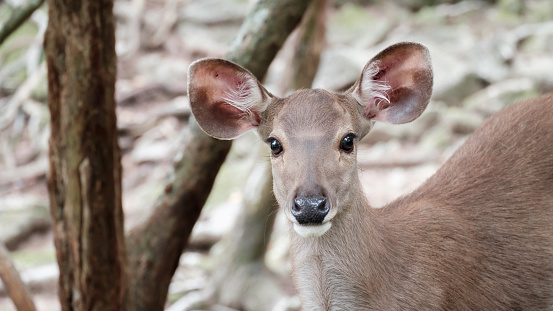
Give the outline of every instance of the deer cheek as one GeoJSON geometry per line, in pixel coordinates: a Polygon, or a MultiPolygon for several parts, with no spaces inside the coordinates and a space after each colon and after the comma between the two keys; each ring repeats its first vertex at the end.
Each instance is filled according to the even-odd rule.
{"type": "Polygon", "coordinates": [[[279,206],[283,207],[285,206],[287,201],[288,201],[285,194],[290,192],[286,191],[284,183],[279,183],[275,182],[278,180],[282,180],[279,173],[275,171],[274,166],[273,168],[273,192],[277,201],[279,205],[279,206]]]}

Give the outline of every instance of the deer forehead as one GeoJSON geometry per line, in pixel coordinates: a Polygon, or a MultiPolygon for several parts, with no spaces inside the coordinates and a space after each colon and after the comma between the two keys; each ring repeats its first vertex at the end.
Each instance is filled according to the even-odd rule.
{"type": "Polygon", "coordinates": [[[298,91],[286,98],[280,110],[276,115],[273,121],[273,133],[278,133],[284,138],[296,141],[331,141],[343,131],[353,126],[351,115],[346,106],[339,96],[324,90],[314,89],[307,89],[298,91]]]}

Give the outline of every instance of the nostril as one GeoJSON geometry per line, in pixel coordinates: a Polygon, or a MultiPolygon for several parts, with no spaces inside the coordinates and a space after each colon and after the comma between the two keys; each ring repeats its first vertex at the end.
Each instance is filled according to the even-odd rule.
{"type": "Polygon", "coordinates": [[[292,205],[292,212],[295,213],[293,212],[297,213],[301,212],[301,210],[302,202],[297,199],[295,199],[293,204],[292,205]]]}
{"type": "Polygon", "coordinates": [[[317,196],[319,197],[299,197],[294,199],[293,203],[291,207],[291,214],[295,217],[299,224],[321,224],[328,213],[330,209],[328,202],[328,200],[324,197],[317,196]]]}
{"type": "Polygon", "coordinates": [[[327,207],[328,204],[326,199],[322,199],[324,200],[321,200],[317,206],[317,209],[320,211],[324,211],[328,208],[327,207]]]}

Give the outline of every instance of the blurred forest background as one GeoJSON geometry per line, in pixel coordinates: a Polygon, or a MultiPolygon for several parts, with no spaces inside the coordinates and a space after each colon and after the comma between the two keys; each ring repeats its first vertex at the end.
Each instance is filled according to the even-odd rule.
{"type": "MultiPolygon", "coordinates": [[[[374,207],[379,207],[415,188],[435,171],[485,118],[514,101],[553,91],[553,0],[446,1],[432,0],[369,1],[319,0],[316,28],[326,28],[315,45],[322,54],[312,86],[340,92],[349,87],[358,77],[365,63],[387,45],[402,41],[416,41],[425,44],[431,52],[435,74],[434,95],[425,113],[413,123],[399,126],[379,124],[362,143],[358,151],[360,171],[366,194],[374,207]]],[[[190,63],[202,57],[224,57],[228,53],[245,18],[255,4],[254,0],[114,0],[118,62],[116,87],[117,119],[123,173],[122,182],[126,232],[141,223],[149,216],[156,201],[162,194],[174,159],[179,157],[186,140],[190,113],[187,95],[187,70],[190,63]]],[[[39,311],[61,310],[57,292],[59,272],[54,248],[47,187],[49,122],[45,58],[42,45],[48,17],[46,5],[42,4],[15,32],[0,40],[0,240],[7,248],[39,311]]],[[[259,191],[260,175],[267,175],[265,147],[252,132],[235,141],[217,177],[214,188],[193,231],[170,285],[166,304],[167,310],[257,310],[254,302],[247,302],[252,292],[270,291],[274,298],[265,310],[299,310],[300,306],[291,283],[286,222],[276,207],[261,222],[262,227],[271,228],[272,215],[276,217],[274,227],[262,236],[264,275],[270,282],[252,282],[242,285],[231,276],[233,267],[227,257],[237,255],[227,249],[233,240],[252,238],[248,236],[236,237],[236,222],[246,214],[244,205],[259,191]]],[[[297,31],[290,36],[270,67],[265,79],[266,88],[275,95],[282,96],[309,82],[298,82],[297,64],[303,33],[297,31]]],[[[17,9],[34,1],[0,0],[0,34],[17,9]]],[[[0,282],[0,311],[16,310],[0,282]]],[[[316,54],[302,62],[317,60],[316,54]]],[[[253,277],[246,272],[238,278],[253,277]]]]}

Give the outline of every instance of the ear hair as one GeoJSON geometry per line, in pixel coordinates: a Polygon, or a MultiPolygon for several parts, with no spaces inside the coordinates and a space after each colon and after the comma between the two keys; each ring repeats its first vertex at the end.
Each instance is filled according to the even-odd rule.
{"type": "Polygon", "coordinates": [[[241,78],[237,85],[227,88],[223,94],[222,99],[225,103],[234,107],[243,112],[241,118],[246,119],[252,123],[252,125],[257,126],[259,122],[258,118],[253,111],[256,105],[261,103],[264,107],[257,107],[260,111],[264,111],[269,102],[263,100],[261,93],[252,91],[259,88],[257,81],[244,74],[241,74],[241,78]]]}
{"type": "Polygon", "coordinates": [[[378,76],[380,72],[380,62],[379,60],[369,63],[363,72],[361,79],[361,87],[365,92],[353,92],[353,96],[357,101],[358,103],[366,108],[365,115],[369,115],[373,112],[369,111],[374,107],[380,107],[382,102],[385,102],[388,106],[390,103],[388,92],[391,88],[391,87],[386,80],[379,80],[378,76]],[[374,102],[374,105],[367,105],[362,103],[374,102]]]}
{"type": "Polygon", "coordinates": [[[400,124],[410,122],[419,117],[426,107],[432,93],[433,73],[428,49],[421,44],[410,42],[402,42],[388,47],[379,53],[368,62],[358,80],[348,92],[359,104],[365,108],[364,114],[367,119],[381,121],[394,124],[400,124]]]}
{"type": "Polygon", "coordinates": [[[261,85],[253,74],[244,68],[234,63],[221,59],[208,58],[196,61],[190,65],[188,77],[188,92],[192,112],[201,128],[208,134],[219,139],[233,139],[260,125],[262,114],[272,100],[272,95],[261,85]]]}

